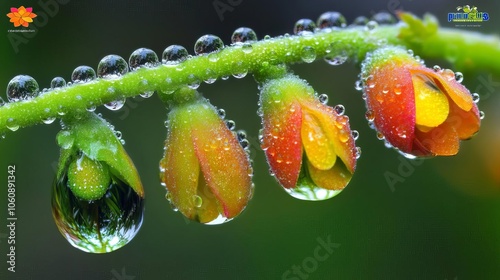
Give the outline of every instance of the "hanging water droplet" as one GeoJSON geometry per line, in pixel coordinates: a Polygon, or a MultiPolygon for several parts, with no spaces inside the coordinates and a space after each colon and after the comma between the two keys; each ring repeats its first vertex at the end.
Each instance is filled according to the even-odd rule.
{"type": "Polygon", "coordinates": [[[13,132],[18,130],[20,126],[19,125],[16,119],[12,118],[8,118],[10,119],[7,119],[6,126],[9,130],[13,131],[13,132]]]}
{"type": "Polygon", "coordinates": [[[200,81],[194,74],[190,74],[188,77],[188,84],[187,84],[189,88],[193,89],[197,89],[200,85],[200,81]]]}
{"type": "Polygon", "coordinates": [[[361,80],[357,80],[355,83],[355,89],[359,91],[361,91],[363,88],[363,82],[361,80]]]}
{"type": "Polygon", "coordinates": [[[196,55],[206,54],[214,52],[221,50],[224,46],[223,41],[217,36],[211,34],[207,34],[200,37],[196,42],[194,47],[194,51],[196,55]]]}
{"type": "Polygon", "coordinates": [[[53,117],[45,117],[47,118],[42,118],[42,122],[45,124],[52,124],[55,120],[57,118],[53,117]]]}
{"type": "Polygon", "coordinates": [[[326,62],[331,65],[336,66],[340,65],[344,63],[348,60],[349,57],[346,51],[344,50],[343,50],[338,53],[331,53],[324,57],[325,62],[326,62]]]}
{"type": "Polygon", "coordinates": [[[240,27],[234,31],[231,37],[231,41],[233,44],[236,43],[241,43],[249,41],[258,41],[257,36],[255,32],[250,28],[244,27],[240,27]]]}
{"type": "Polygon", "coordinates": [[[332,12],[326,12],[320,15],[317,21],[317,27],[321,29],[333,27],[340,27],[342,28],[346,26],[346,20],[343,15],[338,12],[330,11],[332,12]]]}
{"type": "Polygon", "coordinates": [[[328,102],[329,97],[328,96],[327,94],[320,94],[318,97],[319,101],[323,104],[327,104],[328,102]]]}
{"type": "Polygon", "coordinates": [[[51,83],[51,87],[52,89],[61,88],[66,86],[66,82],[64,78],[60,77],[56,77],[52,79],[51,83]]]}
{"type": "Polygon", "coordinates": [[[146,48],[139,48],[132,53],[129,59],[129,66],[132,72],[140,68],[151,68],[156,66],[160,63],[159,62],[157,55],[153,50],[146,48]]]}
{"type": "Polygon", "coordinates": [[[358,159],[360,158],[361,154],[362,150],[361,152],[361,147],[356,147],[356,149],[355,158],[358,159]]]}
{"type": "Polygon", "coordinates": [[[111,54],[106,56],[102,58],[98,65],[97,70],[97,76],[100,78],[113,79],[117,79],[128,72],[128,66],[126,61],[120,56],[111,54]]]}
{"type": "Polygon", "coordinates": [[[248,71],[248,70],[243,63],[244,62],[238,61],[240,62],[235,63],[233,67],[234,67],[232,75],[233,75],[233,77],[240,79],[245,77],[247,75],[248,71]]]}
{"type": "Polygon", "coordinates": [[[352,24],[352,25],[357,26],[365,26],[368,22],[369,21],[367,17],[363,16],[359,16],[355,18],[352,24]]]}
{"type": "Polygon", "coordinates": [[[118,99],[105,104],[104,106],[108,109],[114,111],[116,111],[122,108],[124,105],[126,101],[126,98],[124,97],[118,99]]]}
{"type": "Polygon", "coordinates": [[[215,72],[211,68],[207,68],[205,71],[207,78],[204,79],[204,82],[208,84],[212,84],[217,81],[217,76],[215,72]]]}
{"type": "Polygon", "coordinates": [[[334,109],[335,113],[339,116],[340,116],[344,115],[345,111],[345,107],[343,105],[339,104],[335,106],[334,109]]]}
{"type": "Polygon", "coordinates": [[[380,140],[384,140],[385,138],[385,137],[381,132],[377,132],[376,135],[377,139],[380,140]]]}
{"type": "Polygon", "coordinates": [[[299,35],[304,31],[310,32],[314,32],[316,25],[311,19],[300,19],[295,23],[294,28],[293,30],[294,34],[299,35]]]}
{"type": "Polygon", "coordinates": [[[462,83],[464,77],[462,73],[460,72],[455,72],[455,78],[458,83],[462,83]]]}
{"type": "Polygon", "coordinates": [[[480,118],[481,120],[484,119],[485,115],[486,114],[482,111],[479,112],[480,118]]]}
{"type": "Polygon", "coordinates": [[[247,54],[251,53],[253,50],[253,48],[251,44],[249,43],[244,43],[242,46],[242,51],[247,54]]]}
{"type": "Polygon", "coordinates": [[[217,109],[217,113],[221,119],[224,119],[226,117],[226,113],[224,109],[220,108],[221,109],[217,109]]]}
{"type": "Polygon", "coordinates": [[[377,22],[372,20],[373,21],[369,21],[365,26],[365,30],[370,31],[371,31],[377,28],[378,27],[378,23],[377,22]]]}
{"type": "Polygon", "coordinates": [[[73,83],[85,83],[95,79],[96,78],[96,74],[93,68],[83,65],[83,66],[76,67],[72,73],[71,80],[72,78],[73,83]]]}
{"type": "Polygon", "coordinates": [[[352,136],[355,141],[359,138],[359,132],[356,130],[352,130],[351,132],[352,136]]]}
{"type": "Polygon", "coordinates": [[[302,61],[306,62],[307,63],[312,63],[316,58],[316,53],[313,47],[307,46],[302,49],[301,56],[302,61]]]}
{"type": "MultiPolygon", "coordinates": [[[[61,177],[55,181],[52,190],[52,213],[57,226],[60,232],[72,246],[86,252],[95,253],[103,253],[115,251],[130,242],[135,236],[142,225],[144,206],[144,199],[140,196],[126,183],[113,177],[109,185],[106,185],[105,193],[100,199],[88,200],[77,197],[71,189],[85,188],[94,188],[97,186],[69,186],[68,171],[67,169],[61,177]]],[[[83,175],[80,181],[91,180],[83,175]]]]}
{"type": "Polygon", "coordinates": [[[189,54],[188,52],[183,46],[179,45],[173,45],[169,46],[163,51],[162,56],[162,63],[170,65],[172,65],[180,63],[184,61],[188,58],[189,54]]]}
{"type": "Polygon", "coordinates": [[[231,120],[227,120],[226,123],[227,128],[232,131],[233,130],[234,130],[236,126],[235,122],[231,120]]]}
{"type": "Polygon", "coordinates": [[[474,103],[478,103],[480,100],[480,95],[477,93],[473,93],[472,95],[473,101],[474,103]]]}
{"type": "Polygon", "coordinates": [[[372,20],[378,23],[379,24],[392,24],[396,23],[396,18],[391,14],[387,12],[380,12],[378,13],[377,13],[372,16],[372,20]]]}
{"type": "Polygon", "coordinates": [[[146,99],[149,98],[154,95],[155,91],[147,91],[140,94],[141,97],[146,99]]]}
{"type": "Polygon", "coordinates": [[[23,100],[27,100],[34,97],[38,94],[39,88],[38,84],[35,79],[30,76],[26,75],[19,75],[12,78],[9,82],[7,86],[6,95],[9,102],[15,102],[23,100]]]}
{"type": "Polygon", "coordinates": [[[63,130],[59,132],[56,137],[58,145],[63,149],[69,149],[73,146],[74,140],[74,138],[70,132],[71,131],[65,130],[63,130]]]}
{"type": "Polygon", "coordinates": [[[366,114],[365,112],[365,116],[367,120],[367,121],[372,122],[375,120],[375,113],[371,110],[367,110],[366,114]]]}

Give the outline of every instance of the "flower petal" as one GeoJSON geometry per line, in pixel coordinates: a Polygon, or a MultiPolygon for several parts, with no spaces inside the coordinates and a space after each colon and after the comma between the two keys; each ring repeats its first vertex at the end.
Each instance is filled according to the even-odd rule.
{"type": "Polygon", "coordinates": [[[414,74],[412,79],[415,93],[416,119],[416,124],[429,127],[436,127],[443,123],[447,119],[449,112],[448,97],[442,92],[439,89],[429,77],[421,74],[414,74]]]}
{"type": "Polygon", "coordinates": [[[31,19],[33,18],[29,17],[24,16],[24,17],[21,18],[26,22],[30,23],[34,21],[31,19]]]}
{"type": "Polygon", "coordinates": [[[321,170],[316,168],[309,162],[307,162],[307,165],[310,177],[313,181],[318,187],[330,190],[340,190],[344,189],[351,179],[353,174],[351,173],[341,161],[337,161],[335,165],[331,169],[327,170],[321,170]]]}
{"type": "Polygon", "coordinates": [[[457,132],[454,126],[449,122],[444,122],[444,123],[428,132],[423,132],[417,129],[415,131],[415,149],[412,154],[419,156],[433,156],[437,155],[444,156],[449,156],[457,154],[459,150],[460,142],[457,132]]]}
{"type": "Polygon", "coordinates": [[[335,152],[335,147],[333,141],[328,136],[325,130],[331,129],[333,123],[329,123],[327,119],[320,113],[315,114],[315,112],[304,109],[302,111],[302,127],[301,131],[302,143],[309,162],[316,168],[322,170],[328,170],[335,164],[337,156],[335,152]]]}
{"type": "Polygon", "coordinates": [[[451,102],[450,107],[450,116],[447,121],[451,123],[455,128],[457,132],[460,139],[463,140],[469,139],[473,136],[479,131],[480,125],[480,117],[478,108],[476,104],[473,105],[470,111],[465,111],[459,108],[457,104],[451,102]]]}
{"type": "Polygon", "coordinates": [[[27,9],[26,7],[26,11],[29,13],[33,12],[32,11],[32,7],[28,7],[27,9]]]}
{"type": "Polygon", "coordinates": [[[18,9],[18,13],[22,16],[26,13],[26,10],[24,6],[22,6],[18,9]]]}
{"type": "Polygon", "coordinates": [[[13,7],[11,7],[10,10],[12,13],[17,13],[18,11],[18,9],[13,7]]]}

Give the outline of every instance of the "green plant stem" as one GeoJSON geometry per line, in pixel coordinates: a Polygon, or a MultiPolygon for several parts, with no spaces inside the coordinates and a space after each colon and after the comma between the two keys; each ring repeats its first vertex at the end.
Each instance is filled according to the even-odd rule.
{"type": "Polygon", "coordinates": [[[143,68],[125,75],[115,80],[100,79],[83,84],[78,84],[46,92],[35,98],[28,101],[9,103],[0,108],[0,135],[7,131],[40,123],[45,119],[55,118],[67,114],[76,115],[85,113],[87,108],[103,105],[111,101],[135,96],[145,92],[155,91],[162,96],[162,100],[168,100],[176,89],[186,85],[195,87],[204,81],[235,75],[243,76],[247,73],[257,73],[270,66],[284,64],[310,62],[326,57],[349,57],[354,63],[360,63],[367,52],[372,51],[384,45],[400,45],[414,49],[415,53],[425,58],[445,58],[464,67],[472,67],[480,69],[488,69],[495,74],[500,74],[500,41],[498,37],[453,29],[439,28],[432,34],[413,36],[412,32],[417,33],[421,30],[413,24],[400,23],[395,25],[380,26],[372,30],[362,27],[352,27],[318,32],[305,36],[283,36],[247,44],[227,47],[217,53],[193,57],[177,65],[163,65],[153,68],[143,68]],[[399,35],[402,31],[406,32],[404,37],[399,35]]]}

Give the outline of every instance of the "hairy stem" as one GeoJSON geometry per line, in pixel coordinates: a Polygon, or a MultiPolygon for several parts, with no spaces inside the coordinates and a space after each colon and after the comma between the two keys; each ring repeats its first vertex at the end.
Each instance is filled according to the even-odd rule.
{"type": "Polygon", "coordinates": [[[9,103],[0,108],[0,135],[9,129],[14,131],[19,127],[25,127],[40,123],[44,120],[59,117],[67,114],[77,116],[84,113],[87,108],[99,106],[115,100],[131,97],[150,91],[156,91],[164,101],[183,91],[174,92],[177,88],[187,85],[194,88],[202,82],[229,76],[265,72],[265,68],[283,64],[310,62],[326,57],[342,59],[348,57],[355,63],[361,62],[367,52],[372,51],[384,45],[400,45],[414,49],[415,53],[423,57],[444,58],[463,67],[469,67],[475,69],[487,69],[500,76],[500,41],[498,37],[485,35],[478,33],[461,31],[457,29],[436,28],[433,32],[422,33],[422,28],[425,32],[425,22],[412,17],[406,20],[402,17],[406,21],[398,24],[380,26],[370,30],[365,27],[351,27],[343,29],[326,30],[301,36],[283,36],[276,38],[262,40],[254,43],[230,46],[217,53],[193,57],[177,65],[163,65],[153,68],[143,68],[125,75],[115,80],[100,79],[46,92],[35,98],[27,101],[9,103]]]}

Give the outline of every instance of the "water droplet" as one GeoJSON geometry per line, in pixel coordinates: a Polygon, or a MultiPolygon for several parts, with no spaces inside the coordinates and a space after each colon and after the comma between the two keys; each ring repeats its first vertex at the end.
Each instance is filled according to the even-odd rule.
{"type": "Polygon", "coordinates": [[[126,98],[124,97],[118,99],[105,104],[104,106],[108,109],[114,111],[116,111],[122,108],[124,105],[126,101],[126,98]]]}
{"type": "Polygon", "coordinates": [[[363,88],[363,82],[361,80],[357,80],[355,83],[355,89],[359,91],[361,91],[363,88]]]}
{"type": "Polygon", "coordinates": [[[188,84],[187,84],[189,88],[193,89],[197,89],[200,85],[201,82],[200,81],[194,74],[190,74],[187,78],[188,78],[188,84]]]}
{"type": "Polygon", "coordinates": [[[193,206],[197,208],[200,208],[202,206],[203,202],[202,198],[200,196],[196,195],[194,195],[193,198],[193,206]]]}
{"type": "Polygon", "coordinates": [[[180,45],[173,45],[169,46],[163,51],[162,56],[162,63],[170,65],[174,65],[180,63],[184,61],[188,58],[189,54],[187,50],[187,49],[180,45]]]}
{"type": "Polygon", "coordinates": [[[245,150],[247,150],[249,148],[250,144],[250,143],[247,139],[243,139],[239,141],[240,146],[245,150]]]}
{"type": "Polygon", "coordinates": [[[88,66],[83,65],[83,66],[76,67],[72,73],[71,80],[72,78],[73,83],[83,83],[88,82],[95,79],[96,75],[94,69],[88,66]]]}
{"type": "Polygon", "coordinates": [[[455,72],[455,78],[458,83],[462,83],[464,77],[462,73],[460,72],[455,72]]]}
{"type": "Polygon", "coordinates": [[[244,43],[242,46],[242,51],[247,54],[251,53],[253,50],[253,48],[251,44],[249,43],[244,43]]]}
{"type": "Polygon", "coordinates": [[[204,82],[208,84],[212,84],[217,81],[217,76],[213,69],[207,68],[205,71],[207,78],[204,79],[204,82]]]}
{"type": "Polygon", "coordinates": [[[444,69],[441,73],[441,75],[449,81],[454,80],[455,78],[455,74],[452,70],[448,69],[444,69]]]}
{"type": "Polygon", "coordinates": [[[234,31],[231,37],[231,42],[234,43],[241,43],[251,41],[258,41],[257,36],[255,32],[250,28],[244,27],[240,27],[234,31]]]}
{"type": "Polygon", "coordinates": [[[92,103],[93,104],[89,104],[86,109],[88,112],[94,112],[96,110],[96,106],[92,103]]]}
{"type": "Polygon", "coordinates": [[[293,30],[294,34],[299,35],[304,31],[310,32],[314,32],[316,25],[311,19],[300,19],[295,23],[294,28],[293,30]]]}
{"type": "Polygon", "coordinates": [[[345,107],[343,105],[339,104],[340,105],[336,105],[334,108],[335,113],[339,116],[340,116],[344,115],[345,111],[345,107]]]}
{"type": "Polygon", "coordinates": [[[19,125],[17,121],[13,118],[9,118],[8,120],[7,118],[6,126],[9,130],[13,131],[17,131],[19,129],[19,125]]]}
{"type": "Polygon", "coordinates": [[[373,21],[369,21],[365,26],[365,28],[367,31],[371,31],[377,28],[378,27],[378,23],[377,22],[372,20],[373,21]]]}
{"type": "Polygon", "coordinates": [[[230,120],[227,120],[226,123],[227,128],[232,131],[233,130],[234,130],[236,125],[234,121],[230,120]]]}
{"type": "Polygon", "coordinates": [[[326,62],[331,65],[336,66],[340,65],[346,62],[347,61],[349,56],[345,50],[343,50],[336,54],[332,53],[331,53],[324,57],[325,62],[326,62]]]}
{"type": "Polygon", "coordinates": [[[1,96],[0,98],[0,107],[1,107],[5,105],[5,102],[1,96]]]}
{"type": "Polygon", "coordinates": [[[38,84],[35,79],[30,76],[26,75],[19,75],[11,79],[7,86],[6,94],[9,102],[15,102],[23,100],[27,100],[34,97],[38,94],[39,88],[38,84]]]}
{"type": "Polygon", "coordinates": [[[42,122],[45,124],[52,124],[55,120],[57,118],[53,117],[45,117],[47,118],[42,118],[42,122]]]}
{"type": "Polygon", "coordinates": [[[226,117],[226,113],[224,109],[220,108],[221,109],[217,109],[217,113],[221,119],[224,119],[226,117]]]}
{"type": "Polygon", "coordinates": [[[352,25],[359,26],[365,26],[368,22],[369,21],[367,17],[363,16],[359,16],[355,18],[352,24],[352,25]]]}
{"type": "Polygon", "coordinates": [[[335,27],[340,27],[342,28],[346,26],[346,20],[343,15],[338,12],[330,11],[332,12],[326,12],[320,15],[317,21],[317,27],[321,29],[335,27]]]}
{"type": "Polygon", "coordinates": [[[51,87],[52,89],[61,88],[65,86],[66,86],[66,82],[64,78],[60,77],[56,77],[52,79],[51,83],[51,87]]]}
{"type": "Polygon", "coordinates": [[[433,68],[434,71],[437,72],[441,72],[442,70],[440,66],[436,65],[434,65],[433,68]]]}
{"type": "Polygon", "coordinates": [[[359,138],[359,132],[356,130],[352,130],[351,132],[352,136],[355,141],[359,138]]]}
{"type": "Polygon", "coordinates": [[[361,152],[361,147],[356,147],[356,149],[355,158],[358,159],[360,158],[361,154],[362,150],[361,152]]]}
{"type": "Polygon", "coordinates": [[[408,49],[407,52],[411,57],[412,55],[413,57],[414,53],[412,49],[408,49]]]}
{"type": "Polygon", "coordinates": [[[126,143],[127,142],[123,139],[119,139],[121,144],[121,145],[125,145],[126,143]]]}
{"type": "Polygon", "coordinates": [[[301,56],[302,61],[306,62],[307,63],[312,63],[316,58],[316,53],[313,47],[307,46],[302,49],[301,56]]]}
{"type": "MultiPolygon", "coordinates": [[[[75,195],[68,184],[68,170],[62,176],[55,181],[52,190],[52,213],[58,228],[61,233],[71,245],[83,251],[93,253],[103,253],[115,251],[130,242],[135,236],[141,227],[143,219],[144,203],[144,199],[137,194],[132,188],[125,183],[114,177],[111,181],[101,198],[93,200],[89,200],[81,199],[75,195]]],[[[73,189],[78,188],[83,188],[88,186],[72,186],[73,189]]]]}
{"type": "Polygon", "coordinates": [[[236,131],[238,132],[236,133],[238,141],[241,141],[247,138],[246,132],[243,130],[238,130],[240,131],[236,131]]]}
{"type": "Polygon", "coordinates": [[[380,140],[384,140],[385,138],[385,137],[381,132],[377,132],[376,135],[377,139],[380,140]]]}
{"type": "Polygon", "coordinates": [[[265,35],[263,39],[266,40],[270,40],[272,37],[269,35],[265,35]]]}
{"type": "Polygon", "coordinates": [[[474,103],[478,103],[480,100],[480,95],[477,93],[473,93],[472,95],[473,101],[474,103]]]}
{"type": "Polygon", "coordinates": [[[196,55],[206,54],[214,52],[221,50],[224,46],[223,41],[217,36],[211,34],[207,34],[200,37],[196,42],[194,47],[194,51],[196,55]]]}
{"type": "Polygon", "coordinates": [[[391,14],[387,12],[380,12],[378,13],[377,13],[372,16],[372,20],[378,23],[379,24],[392,24],[396,23],[396,18],[391,14]]]}
{"type": "Polygon", "coordinates": [[[122,138],[122,134],[121,131],[115,131],[114,133],[117,138],[120,139],[122,138]]]}
{"type": "Polygon", "coordinates": [[[375,120],[375,114],[372,110],[368,110],[365,114],[365,116],[367,120],[367,121],[372,122],[375,120]]]}
{"type": "Polygon", "coordinates": [[[128,66],[126,61],[120,56],[111,54],[106,56],[102,58],[98,65],[97,70],[97,76],[100,78],[113,79],[117,79],[128,72],[128,66]]]}
{"type": "Polygon", "coordinates": [[[481,120],[484,119],[485,115],[486,114],[482,111],[479,112],[480,118],[481,120]]]}
{"type": "Polygon", "coordinates": [[[129,59],[129,65],[131,70],[134,71],[140,68],[151,68],[157,66],[159,62],[157,55],[153,50],[146,48],[139,48],[132,53],[129,59]]]}
{"type": "Polygon", "coordinates": [[[323,104],[327,104],[328,102],[329,97],[328,96],[327,94],[320,94],[318,97],[319,101],[323,104]]]}
{"type": "Polygon", "coordinates": [[[149,98],[154,95],[155,91],[147,91],[140,94],[141,97],[146,99],[149,98]]]}

